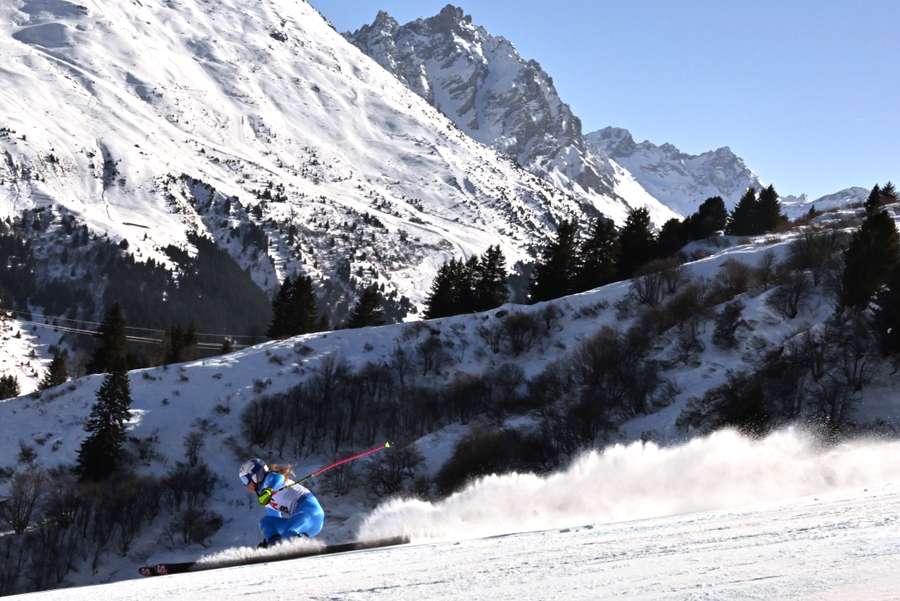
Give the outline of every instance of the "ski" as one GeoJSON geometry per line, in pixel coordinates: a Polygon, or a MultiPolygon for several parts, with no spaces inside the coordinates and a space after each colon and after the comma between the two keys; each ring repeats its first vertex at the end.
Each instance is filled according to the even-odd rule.
{"type": "Polygon", "coordinates": [[[406,535],[365,541],[357,541],[328,545],[321,547],[301,548],[289,553],[280,553],[276,555],[269,555],[262,553],[257,556],[233,560],[225,560],[218,562],[203,562],[197,561],[170,563],[161,563],[138,568],[138,572],[141,576],[150,577],[201,571],[289,560],[322,555],[395,546],[409,543],[410,539],[406,535]]]}

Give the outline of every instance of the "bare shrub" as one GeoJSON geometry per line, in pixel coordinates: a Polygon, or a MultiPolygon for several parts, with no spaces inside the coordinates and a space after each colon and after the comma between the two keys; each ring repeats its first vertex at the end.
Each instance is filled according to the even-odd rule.
{"type": "Polygon", "coordinates": [[[442,368],[453,360],[445,350],[440,336],[432,335],[429,336],[417,346],[419,361],[422,367],[422,375],[426,375],[431,372],[436,373],[442,368]]]}
{"type": "Polygon", "coordinates": [[[9,496],[0,505],[0,519],[10,527],[15,534],[23,534],[30,524],[38,502],[44,491],[46,484],[44,473],[40,470],[31,469],[25,472],[14,475],[9,490],[9,496]]]}
{"type": "Polygon", "coordinates": [[[371,462],[368,466],[366,481],[369,489],[380,497],[396,494],[404,490],[406,482],[413,480],[420,465],[424,462],[424,458],[416,446],[412,445],[402,448],[390,450],[382,457],[371,462]]]}
{"type": "Polygon", "coordinates": [[[514,357],[530,350],[534,343],[543,332],[539,318],[532,313],[520,312],[513,312],[504,317],[501,323],[502,340],[504,340],[509,351],[514,357]]]}
{"type": "Polygon", "coordinates": [[[767,305],[787,319],[794,319],[798,314],[804,303],[812,295],[812,283],[809,276],[803,272],[790,272],[783,278],[783,282],[776,290],[772,292],[767,300],[767,305]]]}
{"type": "Polygon", "coordinates": [[[719,347],[723,349],[734,349],[737,345],[737,340],[736,333],[739,328],[747,325],[745,320],[741,319],[744,306],[740,301],[734,301],[725,306],[716,318],[715,323],[715,328],[713,336],[713,342],[719,347]]]}
{"type": "Polygon", "coordinates": [[[200,454],[205,443],[203,432],[193,431],[186,435],[184,441],[185,457],[187,460],[189,466],[193,467],[197,466],[200,460],[200,454]]]}

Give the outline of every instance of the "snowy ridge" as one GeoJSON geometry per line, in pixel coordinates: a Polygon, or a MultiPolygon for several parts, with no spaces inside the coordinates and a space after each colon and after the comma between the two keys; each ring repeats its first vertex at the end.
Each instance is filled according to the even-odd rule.
{"type": "Polygon", "coordinates": [[[108,233],[113,241],[127,240],[136,257],[170,263],[160,248],[170,244],[189,249],[187,232],[213,233],[180,185],[182,173],[213,189],[221,201],[232,196],[259,213],[257,220],[268,228],[271,261],[261,261],[256,280],[274,287],[273,275],[297,268],[330,277],[349,259],[351,272],[420,303],[436,268],[451,256],[469,256],[498,241],[511,262],[523,258],[552,231],[557,218],[582,215],[584,207],[458,131],[451,122],[341,38],[305,1],[280,0],[204,2],[148,3],[89,0],[79,5],[65,0],[19,0],[0,6],[0,52],[5,57],[0,90],[0,217],[34,207],[63,206],[98,233],[108,233]],[[299,225],[299,243],[284,243],[289,224],[299,225]],[[281,188],[284,192],[269,199],[260,193],[281,188]]]}
{"type": "Polygon", "coordinates": [[[402,25],[382,10],[372,22],[346,37],[404,83],[450,118],[466,134],[512,158],[525,168],[621,224],[630,207],[646,207],[658,225],[677,215],[643,189],[602,153],[594,153],[583,140],[580,120],[559,97],[551,78],[536,61],[523,59],[509,40],[493,35],[477,24],[459,7],[448,5],[437,15],[402,25]]]}
{"type": "Polygon", "coordinates": [[[818,211],[827,211],[865,202],[871,190],[859,186],[846,189],[814,199],[809,199],[807,195],[782,197],[781,201],[784,213],[790,218],[801,217],[811,209],[818,211]]]}
{"type": "Polygon", "coordinates": [[[608,156],[631,172],[636,180],[653,196],[674,210],[684,215],[692,214],[707,197],[721,196],[729,209],[734,206],[749,186],[758,189],[764,186],[759,177],[746,166],[743,160],[726,147],[696,155],[686,154],[671,144],[656,145],[648,141],[636,143],[627,129],[608,127],[585,135],[585,142],[596,153],[608,156]]]}

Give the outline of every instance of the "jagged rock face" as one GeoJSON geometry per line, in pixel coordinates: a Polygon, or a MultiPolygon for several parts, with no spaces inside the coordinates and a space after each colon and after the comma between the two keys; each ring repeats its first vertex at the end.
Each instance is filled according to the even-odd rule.
{"type": "Polygon", "coordinates": [[[583,205],[457,130],[448,119],[353,47],[306,2],[295,0],[180,0],[176,2],[124,3],[114,0],[92,0],[86,7],[64,0],[0,1],[0,219],[39,207],[62,208],[100,235],[107,235],[140,259],[170,263],[163,249],[170,244],[191,252],[190,232],[216,239],[270,294],[285,276],[298,272],[352,291],[376,282],[386,295],[422,303],[437,267],[451,257],[467,257],[499,242],[510,262],[527,259],[552,233],[559,218],[587,216],[583,205]],[[236,234],[252,225],[254,245],[247,247],[236,234]]]}
{"type": "Polygon", "coordinates": [[[374,22],[346,36],[358,47],[451,119],[471,137],[515,159],[518,164],[616,219],[623,217],[629,206],[648,206],[657,222],[673,215],[636,186],[623,185],[629,178],[601,153],[594,153],[584,144],[580,120],[559,97],[551,78],[536,61],[523,59],[506,38],[491,35],[455,6],[448,5],[438,15],[401,25],[385,12],[379,12],[374,22]]]}
{"type": "Polygon", "coordinates": [[[608,127],[584,136],[587,143],[595,152],[605,154],[627,169],[648,192],[674,210],[686,215],[692,212],[708,197],[721,196],[729,207],[734,206],[749,186],[760,189],[762,182],[746,165],[743,160],[726,147],[696,155],[684,153],[671,144],[656,145],[648,141],[636,143],[628,129],[608,127]]]}

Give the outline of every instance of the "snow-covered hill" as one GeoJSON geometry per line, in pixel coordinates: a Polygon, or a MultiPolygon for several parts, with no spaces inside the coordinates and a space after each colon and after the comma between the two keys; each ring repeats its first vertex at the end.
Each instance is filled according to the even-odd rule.
{"type": "Polygon", "coordinates": [[[350,40],[415,92],[439,109],[471,137],[495,148],[532,172],[621,223],[630,207],[648,207],[654,222],[660,225],[675,214],[647,193],[625,170],[601,153],[593,152],[583,139],[580,120],[560,98],[550,77],[536,61],[523,59],[509,40],[493,35],[477,24],[459,7],[447,5],[438,15],[401,25],[384,11],[379,12],[373,23],[347,35],[350,40]]]}
{"type": "Polygon", "coordinates": [[[552,231],[556,218],[585,215],[582,205],[463,134],[445,117],[352,46],[303,0],[132,2],[105,0],[17,0],[0,4],[0,218],[20,214],[25,208],[60,207],[114,242],[127,241],[130,253],[172,266],[171,258],[160,250],[169,243],[194,252],[186,237],[191,230],[212,236],[269,292],[284,276],[297,270],[345,285],[375,283],[419,303],[437,267],[451,256],[467,256],[499,242],[511,262],[523,258],[552,231]],[[263,253],[251,257],[230,239],[229,232],[252,223],[264,232],[263,253]]]}
{"type": "MultiPolygon", "coordinates": [[[[306,473],[334,458],[333,447],[310,454],[288,434],[252,444],[252,425],[267,416],[247,411],[304,383],[310,397],[292,396],[301,412],[313,408],[326,389],[335,412],[355,398],[350,387],[336,397],[335,383],[355,372],[369,402],[387,379],[413,394],[393,398],[369,417],[375,437],[402,422],[425,460],[415,473],[430,479],[448,460],[458,440],[479,428],[509,427],[526,433],[540,428],[547,415],[520,408],[526,400],[508,401],[510,380],[519,391],[534,384],[553,406],[562,366],[585,361],[581,346],[607,327],[618,333],[645,321],[636,306],[634,282],[627,281],[530,307],[509,305],[488,312],[429,321],[307,335],[184,364],[131,372],[133,418],[128,449],[137,472],[160,477],[177,469],[190,434],[204,440],[200,456],[219,479],[203,507],[222,515],[224,522],[208,543],[212,552],[257,541],[253,503],[234,482],[235,466],[250,453],[295,464],[297,473],[306,473]],[[495,403],[465,419],[454,418],[456,405],[495,403]],[[424,431],[416,423],[433,424],[424,431]]],[[[820,334],[833,309],[833,300],[822,284],[806,295],[793,319],[778,313],[772,301],[779,289],[759,287],[734,296],[743,306],[736,347],[727,351],[716,344],[710,319],[723,308],[716,306],[653,336],[645,360],[653,363],[645,384],[656,387],[637,411],[612,411],[617,427],[601,440],[626,443],[649,439],[665,446],[633,444],[592,455],[548,480],[529,475],[485,480],[445,502],[404,501],[389,503],[363,522],[367,512],[381,501],[363,481],[343,492],[327,479],[315,486],[329,511],[324,540],[340,541],[361,533],[374,536],[400,529],[420,538],[451,538],[659,516],[679,512],[729,508],[751,502],[822,493],[898,477],[894,450],[873,456],[865,445],[823,449],[798,432],[768,439],[762,448],[742,438],[703,437],[683,446],[668,446],[705,432],[702,420],[687,419],[706,392],[729,381],[730,375],[754,369],[769,352],[820,334]],[[739,468],[772,479],[744,478],[739,468]],[[558,497],[554,490],[576,492],[576,497],[558,497]],[[515,523],[498,521],[497,515],[515,516],[515,523]]],[[[102,376],[89,376],[41,393],[0,402],[0,495],[9,493],[8,467],[29,460],[45,468],[72,464],[85,433],[80,429],[93,404],[102,376]]],[[[679,280],[686,293],[694,285],[746,277],[734,264],[755,267],[785,260],[791,243],[805,233],[803,229],[751,239],[718,238],[686,249],[695,259],[685,264],[679,280]]],[[[121,553],[109,547],[94,574],[86,568],[65,578],[70,584],[131,577],[133,566],[163,554],[177,561],[208,551],[196,545],[183,546],[165,538],[172,516],[163,512],[121,553]]],[[[848,430],[900,431],[900,399],[896,397],[897,374],[888,363],[871,358],[863,391],[853,393],[847,410],[848,430]]],[[[820,215],[810,227],[846,227],[853,210],[820,215]]],[[[329,440],[340,431],[303,434],[329,440]]],[[[893,217],[900,220],[900,207],[892,206],[893,217]]],[[[585,385],[587,394],[606,393],[585,385]]],[[[265,432],[279,424],[263,422],[265,432]]]]}
{"type": "Polygon", "coordinates": [[[696,155],[684,153],[671,144],[656,145],[649,141],[636,143],[628,129],[608,127],[585,135],[586,144],[597,153],[604,153],[628,170],[648,192],[674,210],[684,215],[692,214],[705,199],[714,196],[721,196],[729,209],[734,206],[748,187],[761,188],[762,184],[758,176],[747,167],[743,160],[726,147],[696,155]]]}

